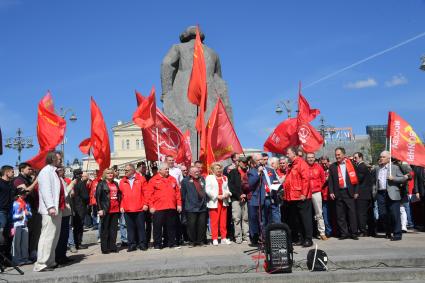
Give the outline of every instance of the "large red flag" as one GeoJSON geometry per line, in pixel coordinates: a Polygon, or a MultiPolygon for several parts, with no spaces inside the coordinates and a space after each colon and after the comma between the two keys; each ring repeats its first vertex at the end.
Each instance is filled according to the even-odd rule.
{"type": "Polygon", "coordinates": [[[205,127],[204,115],[206,110],[207,94],[207,87],[206,70],[204,54],[203,47],[201,40],[199,30],[199,26],[196,29],[196,34],[194,46],[193,61],[192,70],[190,79],[188,87],[188,98],[190,102],[200,107],[199,110],[199,114],[196,121],[196,128],[198,132],[201,132],[205,127]]]}
{"type": "Polygon", "coordinates": [[[175,160],[179,164],[184,164],[188,167],[190,167],[192,159],[192,155],[190,139],[190,133],[188,129],[184,134],[183,136],[184,140],[182,144],[182,146],[180,146],[175,160]]]}
{"type": "Polygon", "coordinates": [[[314,120],[316,116],[320,114],[320,110],[318,109],[310,109],[309,103],[307,101],[303,95],[299,91],[298,115],[303,121],[310,122],[314,120]]]}
{"type": "Polygon", "coordinates": [[[80,143],[80,149],[83,153],[87,153],[90,148],[91,148],[94,158],[99,167],[98,177],[100,177],[105,169],[109,168],[110,164],[110,146],[108,132],[103,116],[99,108],[93,98],[91,98],[91,134],[90,138],[86,139],[80,143]]]}
{"type": "Polygon", "coordinates": [[[40,101],[38,105],[37,133],[37,137],[40,148],[39,153],[34,157],[30,160],[26,162],[36,169],[40,169],[45,166],[45,158],[49,150],[53,150],[61,143],[64,137],[66,125],[66,121],[62,117],[58,115],[54,112],[54,106],[52,97],[49,91],[40,101]]]}
{"type": "MultiPolygon", "coordinates": [[[[172,123],[157,107],[156,110],[156,124],[148,128],[142,128],[142,133],[146,156],[146,160],[154,161],[158,160],[157,132],[158,134],[159,148],[160,158],[170,155],[176,158],[176,163],[187,163],[187,159],[189,155],[191,160],[190,145],[189,148],[189,152],[186,151],[187,148],[186,143],[187,140],[179,128],[172,123]]],[[[145,101],[145,98],[136,91],[136,97],[138,105],[139,105],[145,101]]]]}
{"type": "Polygon", "coordinates": [[[316,109],[311,109],[309,104],[306,100],[301,93],[301,84],[300,82],[299,89],[298,107],[297,126],[298,143],[305,152],[314,152],[320,149],[320,148],[323,143],[323,138],[320,134],[310,123],[319,113],[320,115],[320,110],[316,109]]]}
{"type": "Polygon", "coordinates": [[[301,82],[300,85],[298,100],[298,113],[297,118],[288,119],[278,125],[270,135],[264,145],[264,150],[275,153],[284,153],[289,146],[300,146],[306,152],[314,152],[320,149],[320,148],[323,143],[323,138],[320,134],[310,123],[320,112],[318,109],[311,109],[309,104],[305,98],[301,93],[301,82]]]}
{"type": "Polygon", "coordinates": [[[148,128],[154,125],[155,124],[156,116],[156,106],[155,93],[155,89],[153,86],[150,94],[147,99],[144,99],[142,103],[139,104],[136,110],[133,115],[133,120],[135,124],[142,128],[148,128]]]}
{"type": "MultiPolygon", "coordinates": [[[[224,106],[220,98],[219,98],[216,105],[211,114],[209,121],[208,120],[207,137],[208,141],[207,142],[208,152],[212,153],[212,157],[213,161],[219,161],[224,160],[230,157],[232,153],[243,153],[242,147],[231,122],[227,114],[224,106]]],[[[210,162],[206,165],[209,166],[210,162]]]]}
{"type": "Polygon", "coordinates": [[[420,139],[413,129],[411,125],[394,112],[389,112],[388,123],[388,129],[387,134],[390,139],[391,137],[391,155],[399,160],[404,161],[412,165],[425,166],[425,146],[420,139]]]}
{"type": "Polygon", "coordinates": [[[298,146],[297,123],[297,118],[291,118],[284,121],[277,126],[269,136],[264,145],[264,151],[283,154],[286,152],[286,148],[293,146],[298,146]]]}

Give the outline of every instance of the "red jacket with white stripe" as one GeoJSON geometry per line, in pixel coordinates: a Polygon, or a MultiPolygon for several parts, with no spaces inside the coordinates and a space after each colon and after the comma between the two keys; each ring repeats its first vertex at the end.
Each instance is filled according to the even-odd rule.
{"type": "Polygon", "coordinates": [[[122,194],[121,204],[119,205],[123,208],[125,212],[139,212],[143,210],[143,205],[148,205],[148,200],[147,196],[148,184],[145,178],[137,172],[134,176],[133,186],[131,186],[129,181],[126,176],[121,179],[119,186],[119,188],[122,194]]]}
{"type": "Polygon", "coordinates": [[[325,173],[322,167],[322,166],[317,163],[312,164],[314,165],[309,165],[309,186],[312,193],[321,192],[324,184],[326,180],[325,175],[325,173]]]}
{"type": "Polygon", "coordinates": [[[171,176],[163,177],[159,174],[157,174],[150,179],[148,189],[148,199],[149,207],[153,208],[157,211],[169,209],[176,209],[177,207],[182,205],[181,197],[180,188],[175,178],[171,176]]]}

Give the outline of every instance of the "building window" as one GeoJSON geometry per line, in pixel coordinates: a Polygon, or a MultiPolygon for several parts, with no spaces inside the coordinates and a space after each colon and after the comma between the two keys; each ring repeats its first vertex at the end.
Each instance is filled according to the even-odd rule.
{"type": "Polygon", "coordinates": [[[128,138],[126,141],[126,149],[129,150],[130,148],[130,141],[128,138]]]}
{"type": "Polygon", "coordinates": [[[122,140],[122,150],[125,150],[125,140],[122,140]]]}
{"type": "Polygon", "coordinates": [[[140,144],[139,139],[136,139],[136,149],[140,149],[140,144]]]}

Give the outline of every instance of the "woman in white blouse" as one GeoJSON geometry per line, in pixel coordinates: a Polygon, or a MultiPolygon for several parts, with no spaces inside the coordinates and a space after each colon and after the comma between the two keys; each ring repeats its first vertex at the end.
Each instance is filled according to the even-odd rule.
{"type": "Polygon", "coordinates": [[[219,163],[213,163],[210,168],[213,174],[206,177],[206,193],[209,199],[207,206],[209,209],[210,222],[213,245],[218,246],[218,231],[220,227],[221,244],[231,244],[230,240],[226,238],[227,236],[227,207],[229,206],[231,194],[228,187],[228,182],[227,177],[223,175],[223,166],[219,163]]]}

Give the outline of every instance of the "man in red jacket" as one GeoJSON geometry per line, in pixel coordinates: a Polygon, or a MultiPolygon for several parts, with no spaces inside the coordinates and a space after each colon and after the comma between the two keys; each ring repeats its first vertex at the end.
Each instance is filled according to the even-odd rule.
{"type": "Polygon", "coordinates": [[[149,205],[150,211],[153,215],[153,228],[154,248],[158,250],[162,248],[162,244],[163,228],[167,233],[168,248],[181,248],[176,245],[175,237],[176,227],[176,222],[177,212],[182,212],[182,205],[180,189],[176,179],[169,175],[169,169],[167,163],[162,163],[159,168],[159,173],[152,177],[149,182],[149,205]]]}
{"type": "Polygon", "coordinates": [[[147,250],[148,246],[146,239],[145,229],[144,225],[145,221],[145,213],[148,209],[147,189],[148,185],[145,178],[141,174],[137,174],[134,165],[130,164],[125,166],[125,176],[120,180],[119,188],[122,194],[122,198],[120,206],[121,213],[124,213],[125,221],[127,226],[128,252],[136,251],[137,247],[141,250],[147,250]]]}
{"type": "Polygon", "coordinates": [[[297,150],[294,146],[287,149],[287,155],[291,163],[288,169],[287,175],[284,184],[284,199],[288,202],[290,218],[289,224],[291,228],[295,245],[301,245],[304,247],[309,247],[313,245],[312,238],[312,229],[311,192],[309,186],[309,167],[303,158],[297,155],[297,150]]]}
{"type": "Polygon", "coordinates": [[[318,229],[321,240],[327,240],[325,233],[325,225],[322,210],[322,189],[324,184],[326,180],[325,177],[325,173],[322,167],[316,160],[314,153],[307,153],[306,158],[307,162],[309,166],[309,185],[312,195],[312,203],[314,210],[315,215],[315,219],[317,222],[318,229]]]}

